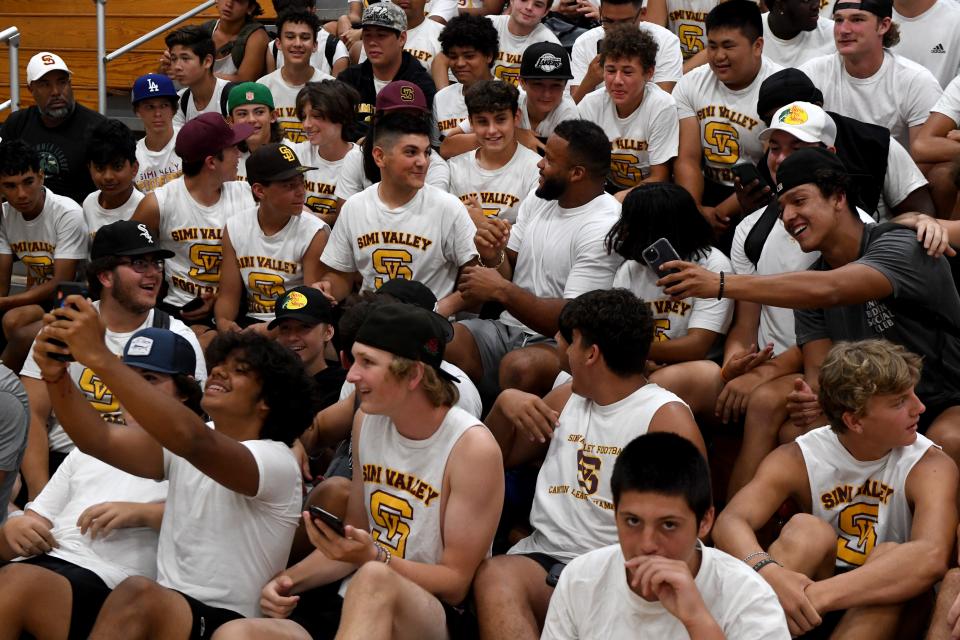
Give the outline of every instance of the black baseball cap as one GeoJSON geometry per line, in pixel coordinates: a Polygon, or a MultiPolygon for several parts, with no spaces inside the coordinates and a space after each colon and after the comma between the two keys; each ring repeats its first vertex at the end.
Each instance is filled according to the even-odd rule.
{"type": "Polygon", "coordinates": [[[561,45],[551,42],[541,42],[528,46],[522,55],[519,76],[525,79],[554,79],[569,80],[573,78],[571,67],[570,58],[566,51],[561,45]]]}
{"type": "Polygon", "coordinates": [[[274,329],[284,318],[291,318],[312,326],[322,323],[334,323],[332,303],[317,289],[307,286],[298,286],[284,292],[276,302],[275,307],[275,319],[269,323],[268,329],[274,329]]]}
{"type": "Polygon", "coordinates": [[[415,305],[429,311],[434,311],[437,303],[437,299],[434,293],[425,285],[418,281],[401,278],[395,278],[384,282],[376,292],[378,294],[383,294],[391,296],[401,302],[415,305]]]}
{"type": "Polygon", "coordinates": [[[861,10],[873,13],[880,18],[892,17],[893,7],[893,0],[863,0],[857,1],[841,0],[836,2],[833,8],[833,13],[839,10],[850,9],[861,10]]]}
{"type": "Polygon", "coordinates": [[[452,382],[459,382],[459,378],[445,371],[441,367],[446,343],[452,339],[453,328],[449,321],[438,314],[415,305],[403,303],[390,303],[375,307],[369,314],[357,333],[355,342],[386,351],[400,357],[422,362],[433,367],[442,378],[452,382]]]}
{"type": "Polygon", "coordinates": [[[757,113],[763,118],[767,114],[771,114],[778,109],[794,102],[807,102],[822,105],[824,101],[823,94],[805,73],[795,68],[785,68],[770,75],[761,84],[758,95],[757,113]]]}
{"type": "Polygon", "coordinates": [[[808,147],[796,150],[781,163],[776,172],[777,176],[776,194],[777,198],[794,187],[814,182],[816,170],[829,170],[845,174],[849,173],[840,158],[835,154],[822,147],[808,147]]]}
{"type": "Polygon", "coordinates": [[[167,329],[149,327],[136,332],[125,345],[122,361],[130,367],[173,375],[177,374],[194,375],[196,366],[196,353],[190,343],[183,337],[167,329]]]}
{"type": "Polygon", "coordinates": [[[282,143],[270,143],[258,147],[246,160],[247,181],[251,184],[284,180],[299,175],[317,167],[302,166],[294,150],[282,143]]]}
{"type": "Polygon", "coordinates": [[[153,254],[160,258],[166,259],[174,257],[174,252],[165,249],[161,249],[154,239],[146,224],[127,220],[112,222],[100,228],[96,233],[91,250],[91,259],[95,260],[107,256],[136,256],[148,254],[153,254]]]}

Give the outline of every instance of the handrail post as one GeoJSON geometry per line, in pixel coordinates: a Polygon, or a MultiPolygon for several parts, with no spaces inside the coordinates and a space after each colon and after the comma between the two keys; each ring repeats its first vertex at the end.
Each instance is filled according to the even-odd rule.
{"type": "Polygon", "coordinates": [[[98,110],[100,114],[105,115],[107,110],[106,71],[106,47],[105,24],[105,10],[106,0],[94,0],[96,7],[97,51],[98,100],[98,110]]]}
{"type": "MultiPolygon", "coordinates": [[[[10,89],[11,97],[9,101],[9,106],[12,112],[19,110],[20,103],[18,58],[20,39],[20,32],[16,26],[12,26],[0,32],[0,42],[6,41],[8,45],[8,55],[9,67],[10,89]]],[[[0,111],[7,107],[8,102],[0,104],[0,111]]]]}

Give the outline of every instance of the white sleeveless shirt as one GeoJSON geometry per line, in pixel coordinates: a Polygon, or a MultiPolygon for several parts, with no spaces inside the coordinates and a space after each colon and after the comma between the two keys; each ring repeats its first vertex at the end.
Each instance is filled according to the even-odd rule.
{"type": "Polygon", "coordinates": [[[203,206],[191,196],[182,177],[164,185],[153,192],[158,201],[160,247],[174,252],[175,256],[165,261],[165,276],[168,280],[169,290],[164,302],[180,307],[205,291],[214,292],[219,284],[222,253],[222,231],[228,218],[236,212],[251,206],[252,196],[249,185],[245,182],[235,181],[225,182],[222,187],[220,200],[212,206],[203,206]]]}
{"type": "Polygon", "coordinates": [[[538,477],[530,519],[535,532],[508,550],[510,554],[540,552],[568,562],[583,553],[618,542],[610,480],[615,462],[622,449],[635,438],[646,433],[653,417],[662,406],[671,402],[684,402],[674,394],[653,383],[648,383],[620,401],[604,406],[572,393],[559,417],[559,426],[554,433],[538,477]]]}
{"type": "Polygon", "coordinates": [[[811,494],[813,515],[831,524],[838,535],[836,566],[840,568],[854,568],[862,565],[877,544],[885,542],[903,543],[910,538],[913,515],[906,497],[905,483],[913,467],[934,443],[919,433],[915,442],[908,446],[895,448],[879,460],[863,461],[855,459],[840,442],[837,434],[828,425],[809,432],[796,439],[804,458],[811,494]]]}

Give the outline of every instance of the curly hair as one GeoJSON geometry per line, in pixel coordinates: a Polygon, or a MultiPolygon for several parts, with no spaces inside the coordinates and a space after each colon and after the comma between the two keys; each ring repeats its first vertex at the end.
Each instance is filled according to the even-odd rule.
{"type": "Polygon", "coordinates": [[[448,56],[453,47],[471,47],[482,55],[491,57],[491,68],[499,53],[499,36],[496,29],[488,18],[481,16],[461,14],[450,19],[439,35],[439,40],[443,54],[448,56]]]}
{"type": "Polygon", "coordinates": [[[493,113],[506,110],[515,115],[519,108],[519,92],[515,86],[499,80],[484,80],[476,83],[466,90],[463,95],[468,114],[472,116],[481,113],[493,113]]]}
{"type": "Polygon", "coordinates": [[[872,339],[863,341],[837,343],[827,355],[819,372],[819,402],[834,431],[841,433],[847,430],[842,416],[849,412],[859,417],[865,415],[867,403],[874,396],[901,393],[916,385],[920,377],[922,359],[902,346],[885,340],[872,339]]]}
{"type": "Polygon", "coordinates": [[[582,294],[566,304],[559,316],[559,331],[568,344],[573,344],[573,330],[578,330],[585,345],[597,345],[608,368],[614,373],[623,377],[643,373],[654,331],[653,317],[648,304],[626,289],[617,288],[608,290],[596,290],[582,294]]]}
{"type": "Polygon", "coordinates": [[[710,250],[713,236],[712,228],[700,213],[695,201],[686,189],[673,183],[651,183],[641,185],[631,191],[624,200],[620,218],[611,229],[606,237],[605,244],[608,253],[616,253],[628,260],[642,262],[642,251],[661,238],[666,238],[682,260],[692,261],[707,256],[710,250]]]}
{"type": "Polygon", "coordinates": [[[86,140],[85,159],[88,164],[108,165],[118,161],[127,160],[132,164],[136,162],[136,139],[130,129],[121,121],[114,119],[105,119],[89,131],[86,140]]]}
{"type": "Polygon", "coordinates": [[[36,149],[22,140],[11,140],[0,143],[0,175],[15,176],[30,172],[39,173],[41,169],[41,163],[40,156],[36,149]]]}
{"type": "Polygon", "coordinates": [[[268,412],[260,432],[261,439],[277,440],[289,446],[311,424],[313,417],[315,386],[314,381],[306,372],[302,362],[298,356],[275,341],[254,333],[226,333],[216,337],[206,350],[206,359],[209,371],[221,364],[231,355],[251,367],[261,385],[260,398],[267,404],[268,412]]]}
{"type": "Polygon", "coordinates": [[[611,157],[611,146],[610,141],[603,129],[594,122],[578,119],[570,119],[559,123],[553,133],[567,142],[570,164],[583,166],[589,174],[595,178],[606,178],[609,173],[611,157]]]}
{"type": "Polygon", "coordinates": [[[600,61],[602,65],[608,60],[622,60],[632,58],[638,58],[644,71],[654,68],[659,47],[652,34],[645,30],[637,29],[636,25],[617,24],[605,28],[605,34],[603,48],[600,61]]]}

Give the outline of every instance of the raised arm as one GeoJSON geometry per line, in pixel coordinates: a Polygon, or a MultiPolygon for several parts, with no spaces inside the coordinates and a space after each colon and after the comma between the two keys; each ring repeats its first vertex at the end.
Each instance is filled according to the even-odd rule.
{"type": "Polygon", "coordinates": [[[240,303],[244,286],[242,276],[227,228],[224,228],[222,236],[222,249],[221,272],[218,294],[214,306],[214,311],[217,329],[222,332],[227,331],[239,331],[240,327],[235,321],[240,310],[240,303]]]}

